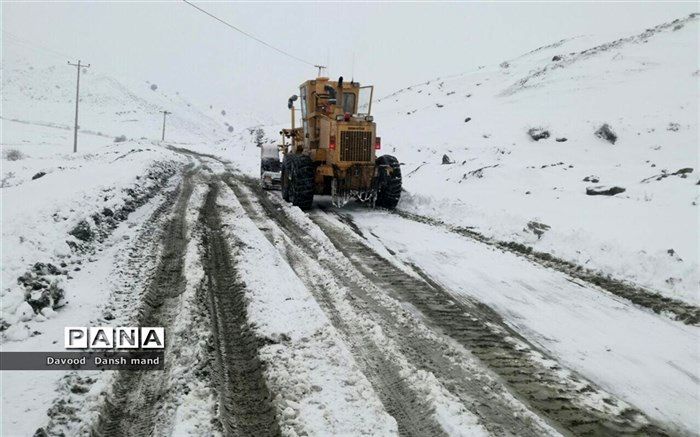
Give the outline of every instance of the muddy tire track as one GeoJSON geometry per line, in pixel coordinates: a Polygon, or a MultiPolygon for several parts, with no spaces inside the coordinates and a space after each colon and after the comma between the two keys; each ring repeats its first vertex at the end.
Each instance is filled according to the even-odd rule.
{"type": "Polygon", "coordinates": [[[222,227],[216,205],[219,183],[213,180],[200,213],[200,221],[204,229],[203,235],[205,282],[203,291],[209,311],[213,339],[216,368],[213,377],[218,380],[220,419],[226,435],[245,436],[279,436],[280,431],[272,396],[265,382],[263,366],[257,351],[264,343],[255,335],[248,324],[244,285],[240,280],[227,242],[222,231],[222,227]]]}
{"type": "MultiPolygon", "coordinates": [[[[476,301],[456,301],[450,293],[416,268],[416,278],[403,271],[365,245],[352,231],[336,228],[320,215],[311,213],[311,219],[321,228],[337,250],[345,256],[357,270],[380,290],[418,310],[428,325],[458,342],[501,378],[516,396],[556,429],[566,434],[585,435],[641,435],[664,436],[669,434],[652,422],[641,412],[601,390],[593,384],[572,372],[562,369],[513,330],[490,308],[476,301]],[[591,403],[597,399],[603,399],[596,404],[591,403]]],[[[287,217],[283,207],[264,193],[257,193],[256,200],[271,219],[297,244],[303,244],[306,231],[287,217]]],[[[255,194],[257,187],[253,182],[243,178],[242,182],[255,194]]],[[[480,413],[488,415],[488,409],[482,408],[480,413]]],[[[236,191],[235,182],[231,187],[236,191]]]]}
{"type": "MultiPolygon", "coordinates": [[[[198,171],[197,167],[187,166],[171,216],[163,232],[161,256],[154,272],[147,285],[134,323],[139,326],[164,326],[166,331],[176,316],[177,298],[184,290],[185,283],[183,275],[184,257],[187,244],[186,209],[194,187],[193,178],[198,171]]],[[[112,393],[106,398],[91,432],[93,436],[144,436],[153,434],[159,407],[158,403],[167,373],[167,367],[165,371],[121,371],[116,375],[112,387],[112,393]]],[[[159,216],[164,213],[164,209],[160,206],[156,212],[159,216]]],[[[168,340],[166,337],[166,354],[168,340]]]]}
{"type": "Polygon", "coordinates": [[[664,296],[657,292],[651,291],[626,281],[615,279],[544,252],[538,252],[526,245],[510,241],[497,241],[489,238],[472,229],[450,225],[438,220],[401,210],[395,210],[394,213],[406,219],[434,226],[459,235],[514,253],[542,266],[562,272],[567,275],[594,285],[608,292],[661,315],[667,315],[671,318],[689,325],[700,326],[700,307],[675,299],[664,296]]]}
{"type": "MultiPolygon", "coordinates": [[[[349,347],[359,366],[374,388],[388,413],[396,419],[400,434],[405,436],[446,435],[442,428],[434,419],[431,408],[426,401],[416,394],[401,375],[401,369],[389,359],[366,331],[360,327],[347,322],[343,317],[328,289],[324,284],[316,281],[315,274],[308,269],[308,254],[312,253],[298,230],[293,224],[285,221],[270,208],[266,211],[280,228],[289,241],[285,241],[283,256],[290,266],[311,292],[333,325],[339,332],[349,347]]],[[[251,219],[259,225],[270,242],[275,245],[274,237],[263,223],[266,217],[259,216],[251,204],[251,200],[236,184],[229,181],[229,186],[234,192],[251,219]]]]}
{"type": "MultiPolygon", "coordinates": [[[[133,326],[137,314],[130,312],[134,302],[144,290],[134,290],[133,284],[142,282],[144,278],[150,278],[155,270],[161,251],[160,242],[167,220],[166,214],[171,211],[181,191],[181,183],[152,201],[158,203],[141,225],[129,244],[124,251],[116,255],[113,269],[116,273],[108,303],[102,308],[102,316],[93,321],[95,325],[133,326]]],[[[83,393],[75,393],[72,387],[76,384],[92,384],[98,379],[87,376],[82,372],[71,372],[66,379],[71,382],[59,388],[59,395],[48,410],[49,421],[45,427],[39,429],[36,433],[44,432],[50,436],[59,436],[75,434],[86,435],[94,431],[89,423],[82,423],[75,415],[75,409],[94,408],[86,405],[83,393]],[[80,429],[76,431],[68,426],[77,423],[80,429]],[[62,408],[67,404],[72,404],[74,408],[62,408]]],[[[101,412],[100,405],[96,405],[96,410],[101,412]]],[[[110,378],[103,374],[102,378],[110,378]]]]}
{"type": "Polygon", "coordinates": [[[334,226],[327,220],[318,215],[312,218],[328,237],[336,248],[348,258],[354,266],[373,282],[401,301],[408,302],[424,316],[427,322],[461,344],[503,379],[518,397],[538,412],[560,431],[587,436],[609,435],[613,436],[630,435],[665,436],[669,434],[636,409],[605,392],[575,373],[563,370],[549,358],[507,325],[495,311],[480,302],[470,299],[457,300],[445,289],[416,267],[411,266],[421,279],[408,275],[368,246],[357,236],[334,226]],[[598,407],[586,400],[603,399],[598,407]]]}
{"type": "MultiPolygon", "coordinates": [[[[417,369],[429,372],[463,404],[480,419],[480,423],[493,435],[543,436],[552,433],[536,421],[529,411],[518,405],[495,379],[484,370],[457,363],[453,358],[455,351],[447,344],[426,333],[419,320],[408,326],[396,321],[396,313],[406,311],[392,298],[393,306],[377,297],[381,291],[348,275],[331,260],[319,259],[318,268],[328,273],[349,295],[347,302],[357,314],[371,314],[371,318],[396,345],[398,350],[417,369]]],[[[267,238],[280,252],[317,300],[335,328],[340,332],[389,413],[396,419],[401,435],[436,435],[446,433],[435,420],[432,408],[423,395],[406,386],[407,382],[398,377],[400,370],[363,330],[353,326],[343,319],[327,287],[329,278],[319,277],[317,273],[309,270],[308,264],[317,250],[315,241],[305,236],[305,231],[287,217],[282,209],[271,201],[256,184],[247,182],[246,186],[252,194],[229,182],[240,203],[267,238]],[[282,248],[270,228],[271,224],[277,227],[285,237],[282,248]],[[257,203],[263,208],[263,215],[250,203],[257,203]]]]}

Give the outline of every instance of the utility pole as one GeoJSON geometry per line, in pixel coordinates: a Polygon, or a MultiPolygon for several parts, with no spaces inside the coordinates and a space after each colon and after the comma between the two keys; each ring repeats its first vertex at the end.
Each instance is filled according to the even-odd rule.
{"type": "Polygon", "coordinates": [[[76,90],[75,113],[74,136],[74,142],[73,153],[77,153],[77,143],[78,121],[78,114],[79,96],[79,92],[80,76],[81,68],[89,68],[91,64],[83,65],[79,59],[78,64],[74,64],[68,61],[68,65],[77,67],[77,79],[76,90]]]}
{"type": "Polygon", "coordinates": [[[164,141],[165,133],[166,116],[169,114],[173,114],[172,113],[167,111],[168,110],[160,111],[162,114],[163,112],[163,120],[162,137],[162,141],[164,141]]]}
{"type": "Polygon", "coordinates": [[[318,68],[318,77],[321,77],[322,71],[322,70],[327,68],[326,66],[320,65],[314,65],[314,67],[318,68]]]}

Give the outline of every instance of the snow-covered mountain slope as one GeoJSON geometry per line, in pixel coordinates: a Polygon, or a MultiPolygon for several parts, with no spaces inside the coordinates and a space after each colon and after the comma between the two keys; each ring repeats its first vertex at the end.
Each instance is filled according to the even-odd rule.
{"type": "MultiPolygon", "coordinates": [[[[189,101],[177,91],[160,89],[156,82],[131,80],[122,78],[116,79],[94,67],[81,70],[79,121],[82,139],[79,151],[86,151],[113,141],[118,137],[124,136],[126,140],[132,139],[157,140],[161,138],[163,115],[160,111],[167,110],[171,112],[167,119],[166,138],[178,142],[197,142],[207,139],[213,143],[219,143],[232,138],[242,117],[227,108],[197,106],[189,101]]],[[[64,151],[72,152],[76,69],[67,65],[35,58],[32,53],[5,55],[3,63],[3,142],[5,146],[28,145],[26,131],[32,129],[41,139],[36,146],[62,145],[64,151]],[[47,128],[46,135],[40,135],[47,128]]]]}
{"type": "Polygon", "coordinates": [[[697,14],[610,42],[602,42],[601,37],[578,37],[551,44],[496,66],[487,66],[457,76],[438,78],[383,96],[373,110],[386,153],[396,154],[402,161],[405,191],[400,208],[474,230],[494,239],[518,242],[582,266],[635,282],[674,298],[698,304],[698,79],[698,19],[697,14]],[[586,194],[600,186],[625,188],[624,192],[611,196],[586,194]],[[606,123],[617,138],[613,142],[594,134],[606,123]],[[527,132],[548,132],[537,142],[527,132]]]}
{"type": "MultiPolygon", "coordinates": [[[[94,66],[83,70],[81,75],[78,153],[72,153],[76,70],[57,59],[5,40],[3,44],[1,137],[2,161],[2,222],[3,236],[2,271],[2,330],[30,314],[21,290],[27,285],[17,284],[17,278],[32,270],[35,263],[40,262],[60,266],[63,274],[50,275],[45,285],[55,282],[58,289],[71,268],[71,245],[89,244],[82,237],[103,239],[136,208],[148,201],[165,187],[183,161],[183,156],[167,149],[160,144],[163,114],[158,111],[169,110],[165,135],[169,144],[183,145],[226,156],[230,147],[240,135],[248,136],[244,123],[258,123],[252,117],[222,108],[194,105],[177,91],[163,90],[155,83],[141,80],[115,79],[94,66]],[[87,230],[83,237],[71,235],[80,225],[87,230]]],[[[10,330],[7,338],[23,338],[32,333],[10,330]]],[[[74,295],[63,298],[80,301],[82,297],[74,295]]]]}

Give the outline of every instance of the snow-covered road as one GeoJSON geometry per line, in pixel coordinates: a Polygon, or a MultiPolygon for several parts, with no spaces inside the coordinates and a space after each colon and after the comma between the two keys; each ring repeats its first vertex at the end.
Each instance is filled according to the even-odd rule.
{"type": "MultiPolygon", "coordinates": [[[[47,434],[194,435],[361,435],[680,435],[697,433],[700,381],[697,327],[636,304],[585,281],[492,244],[411,216],[352,205],[338,211],[323,196],[315,201],[315,209],[306,214],[284,202],[278,192],[264,190],[225,161],[182,148],[171,148],[181,165],[175,176],[100,243],[85,270],[64,281],[69,296],[84,284],[104,284],[100,299],[84,300],[80,314],[108,314],[111,320],[168,328],[165,371],[152,374],[145,372],[47,374],[30,384],[28,375],[3,382],[3,407],[16,410],[7,399],[25,389],[37,402],[39,413],[28,416],[29,421],[3,421],[4,431],[21,435],[41,427],[47,434]]],[[[47,329],[35,336],[3,344],[5,351],[60,342],[61,330],[47,329]]],[[[32,320],[19,324],[30,333],[39,324],[59,326],[73,306],[46,321],[32,320]]]]}

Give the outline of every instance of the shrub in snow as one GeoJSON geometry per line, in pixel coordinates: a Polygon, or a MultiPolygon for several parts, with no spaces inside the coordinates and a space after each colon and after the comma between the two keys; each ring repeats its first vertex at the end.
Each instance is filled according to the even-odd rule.
{"type": "Polygon", "coordinates": [[[467,117],[467,119],[466,117],[464,121],[465,123],[470,121],[471,119],[471,117],[467,117]]]}
{"type": "Polygon", "coordinates": [[[222,116],[225,116],[226,115],[226,111],[224,110],[222,110],[221,113],[222,116]]]}
{"type": "Polygon", "coordinates": [[[552,61],[559,61],[563,58],[559,55],[555,55],[554,57],[553,55],[552,61]]]}
{"type": "Polygon", "coordinates": [[[263,129],[259,128],[258,127],[255,131],[255,140],[257,147],[261,147],[264,142],[264,138],[265,134],[263,129]]]}
{"type": "Polygon", "coordinates": [[[448,164],[452,164],[453,162],[449,157],[448,155],[444,154],[442,158],[442,164],[444,165],[448,164]]]}
{"type": "Polygon", "coordinates": [[[68,233],[73,236],[79,240],[86,242],[92,240],[94,235],[92,231],[88,222],[84,220],[82,220],[68,233]]]}
{"type": "Polygon", "coordinates": [[[231,126],[229,125],[227,129],[229,133],[230,131],[231,133],[235,131],[234,130],[233,126],[231,126]]]}
{"type": "Polygon", "coordinates": [[[158,86],[155,84],[151,84],[150,89],[154,91],[157,90],[158,86]]]}
{"type": "Polygon", "coordinates": [[[61,270],[53,264],[49,263],[44,263],[38,262],[33,265],[32,271],[36,274],[41,276],[48,275],[56,275],[61,274],[61,270]]]}
{"type": "Polygon", "coordinates": [[[549,131],[542,128],[532,128],[528,130],[528,134],[531,138],[532,140],[537,141],[541,140],[542,139],[546,139],[550,137],[550,135],[549,131]]]}
{"type": "Polygon", "coordinates": [[[539,222],[533,221],[528,222],[524,231],[534,233],[539,241],[544,233],[550,229],[550,226],[539,222]]]}
{"type": "Polygon", "coordinates": [[[565,137],[559,137],[554,140],[557,142],[566,142],[568,139],[565,137]]]}
{"type": "Polygon", "coordinates": [[[680,128],[680,125],[677,123],[670,122],[667,128],[668,131],[678,132],[680,128]]]}
{"type": "Polygon", "coordinates": [[[114,142],[116,143],[125,142],[127,139],[125,135],[121,135],[116,137],[115,136],[114,142]]]}
{"type": "Polygon", "coordinates": [[[35,312],[39,312],[45,308],[55,308],[59,306],[64,296],[64,290],[58,286],[56,282],[53,282],[46,288],[30,291],[26,300],[26,301],[35,312]]]}
{"type": "Polygon", "coordinates": [[[618,137],[616,133],[612,129],[609,124],[605,123],[599,129],[595,131],[595,136],[609,142],[613,144],[617,141],[618,137]]]}
{"type": "Polygon", "coordinates": [[[5,159],[9,161],[17,161],[25,158],[26,156],[20,151],[16,149],[8,149],[3,152],[4,159],[5,159]]]}
{"type": "Polygon", "coordinates": [[[24,288],[24,303],[32,308],[33,313],[38,313],[46,308],[55,308],[61,305],[65,294],[64,290],[58,286],[58,281],[50,279],[59,275],[65,275],[67,272],[49,263],[36,263],[31,269],[17,279],[18,284],[24,288]]]}
{"type": "Polygon", "coordinates": [[[42,171],[37,173],[33,176],[32,175],[32,180],[35,180],[42,177],[46,175],[46,173],[42,171]]]}

